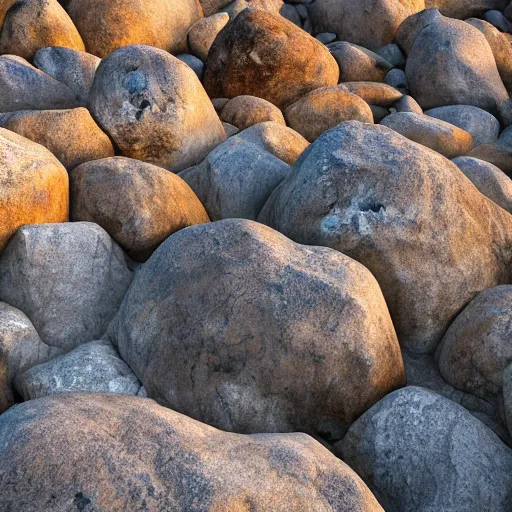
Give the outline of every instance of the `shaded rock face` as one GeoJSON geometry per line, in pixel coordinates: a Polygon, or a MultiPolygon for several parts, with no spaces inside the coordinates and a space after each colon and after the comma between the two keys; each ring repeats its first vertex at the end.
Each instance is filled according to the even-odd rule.
{"type": "Polygon", "coordinates": [[[3,302],[0,302],[0,414],[15,403],[14,388],[14,381],[17,376],[33,366],[42,362],[49,356],[49,347],[43,343],[29,319],[19,310],[3,302]]]}
{"type": "Polygon", "coordinates": [[[286,512],[292,510],[379,512],[384,511],[357,474],[318,443],[305,434],[285,434],[242,436],[222,432],[158,405],[153,400],[117,395],[71,395],[56,396],[28,402],[10,410],[0,418],[0,484],[2,488],[2,505],[8,509],[17,508],[30,512],[45,510],[178,510],[241,511],[245,510],[286,512]]]}
{"type": "Polygon", "coordinates": [[[19,372],[16,379],[16,389],[24,400],[31,400],[45,396],[63,393],[110,393],[128,395],[137,395],[141,388],[141,384],[125,362],[120,359],[116,351],[108,341],[101,340],[99,341],[92,341],[79,346],[70,352],[45,363],[33,366],[23,373],[19,372]]]}
{"type": "Polygon", "coordinates": [[[232,124],[241,130],[243,130],[255,124],[270,121],[286,125],[282,112],[273,104],[263,99],[245,95],[246,96],[238,96],[228,101],[222,110],[220,117],[222,121],[232,124]]]}
{"type": "Polygon", "coordinates": [[[365,481],[385,509],[400,512],[408,512],[412,510],[449,510],[455,512],[464,512],[470,510],[492,510],[498,512],[509,511],[512,506],[512,450],[502,443],[496,435],[462,407],[435,393],[417,387],[408,387],[390,394],[363,415],[352,425],[343,441],[338,446],[340,455],[365,481]]]}
{"type": "Polygon", "coordinates": [[[196,195],[182,179],[164,169],[139,161],[122,157],[115,157],[87,163],[76,168],[70,175],[71,203],[71,220],[76,221],[84,221],[95,222],[103,228],[136,260],[146,260],[164,239],[173,233],[188,226],[209,221],[208,215],[196,195]]]}
{"type": "Polygon", "coordinates": [[[128,46],[113,53],[100,64],[91,90],[90,103],[91,112],[100,125],[112,137],[124,156],[145,161],[176,172],[200,162],[210,150],[226,138],[223,126],[197,77],[189,67],[164,51],[146,46],[128,46]]]}
{"type": "Polygon", "coordinates": [[[503,370],[512,360],[512,285],[503,285],[483,291],[457,316],[440,343],[436,355],[441,373],[445,379],[455,387],[464,391],[472,393],[485,399],[495,399],[502,390],[503,382],[503,370]]]}
{"type": "Polygon", "coordinates": [[[259,9],[249,8],[243,11],[219,33],[211,48],[207,58],[204,79],[205,88],[211,98],[231,98],[242,95],[249,95],[263,98],[281,108],[291,103],[308,92],[320,87],[337,84],[339,75],[338,65],[325,46],[292,23],[277,15],[259,9]]]}
{"type": "Polygon", "coordinates": [[[427,352],[434,350],[454,316],[480,291],[495,285],[508,283],[510,278],[512,217],[481,194],[455,165],[440,155],[402,137],[386,127],[347,122],[325,133],[303,153],[290,174],[275,190],[261,212],[258,220],[278,230],[296,242],[334,248],[363,263],[376,277],[386,298],[401,344],[412,351],[427,352]]]}
{"type": "Polygon", "coordinates": [[[440,16],[418,33],[410,51],[405,68],[412,95],[424,110],[446,105],[462,104],[472,105],[495,113],[499,105],[508,99],[508,94],[500,77],[492,51],[484,35],[478,30],[467,23],[457,20],[440,16]]]}
{"type": "Polygon", "coordinates": [[[123,46],[132,45],[147,45],[160,48],[174,54],[186,52],[186,38],[188,30],[196,21],[202,17],[202,9],[198,0],[180,0],[171,3],[166,0],[110,0],[106,2],[102,0],[71,0],[67,9],[84,40],[88,52],[103,58],[123,46]]]}
{"type": "Polygon", "coordinates": [[[123,252],[97,224],[80,223],[47,224],[24,226],[17,231],[0,257],[0,299],[21,310],[28,316],[45,343],[64,352],[92,339],[99,339],[104,332],[115,313],[132,278],[132,272],[128,269],[123,252]]]}
{"type": "Polygon", "coordinates": [[[428,8],[437,8],[443,15],[454,18],[463,19],[469,18],[473,16],[479,16],[492,9],[503,9],[506,7],[508,0],[425,0],[425,6],[428,8]]]}
{"type": "Polygon", "coordinates": [[[299,246],[265,226],[245,220],[227,220],[185,229],[167,239],[138,272],[109,331],[109,336],[117,342],[121,356],[136,373],[150,396],[172,409],[222,429],[239,433],[305,431],[327,439],[339,439],[356,417],[387,393],[404,384],[404,371],[397,340],[383,297],[373,276],[361,265],[341,254],[325,248],[299,246]]]}
{"type": "Polygon", "coordinates": [[[255,220],[272,192],[290,172],[290,166],[265,150],[248,141],[241,139],[230,139],[213,150],[201,164],[182,171],[179,175],[191,188],[204,206],[211,220],[215,221],[230,218],[242,218],[255,220]]]}
{"type": "Polygon", "coordinates": [[[40,48],[55,46],[69,48],[80,51],[85,50],[83,41],[75,26],[64,9],[57,0],[17,0],[7,11],[3,20],[0,24],[0,54],[13,54],[30,60],[40,48]]]}
{"type": "Polygon", "coordinates": [[[69,170],[85,162],[102,158],[106,158],[114,155],[114,149],[109,138],[95,123],[87,109],[82,108],[67,110],[20,111],[11,116],[3,127],[44,146],[53,153],[64,166],[69,170]]]}
{"type": "Polygon", "coordinates": [[[68,221],[69,188],[67,171],[46,148],[0,127],[0,253],[10,238],[21,225],[49,222],[63,222],[68,221]]]}
{"type": "Polygon", "coordinates": [[[374,51],[387,44],[392,42],[401,23],[409,16],[425,8],[424,0],[363,0],[355,3],[351,0],[317,0],[308,7],[315,32],[332,32],[338,35],[338,39],[357,44],[374,51]]]}

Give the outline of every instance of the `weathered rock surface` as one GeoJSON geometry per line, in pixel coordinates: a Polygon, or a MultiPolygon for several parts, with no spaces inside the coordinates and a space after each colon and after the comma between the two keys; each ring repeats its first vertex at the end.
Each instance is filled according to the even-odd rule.
{"type": "Polygon", "coordinates": [[[356,421],[338,447],[342,457],[365,481],[385,509],[400,512],[408,512],[412,510],[443,510],[457,512],[476,510],[509,511],[512,505],[512,451],[489,429],[460,406],[441,396],[421,388],[407,387],[388,395],[356,421]]]}
{"type": "Polygon", "coordinates": [[[49,354],[49,347],[41,341],[35,329],[27,317],[20,311],[3,302],[0,302],[0,414],[14,404],[15,400],[13,383],[15,378],[24,371],[45,360],[49,354]]]}
{"type": "Polygon", "coordinates": [[[301,246],[265,226],[242,220],[228,220],[189,228],[169,237],[138,272],[108,333],[118,344],[121,356],[136,373],[150,396],[173,409],[223,429],[242,433],[304,430],[329,439],[339,439],[355,418],[384,395],[404,383],[403,363],[387,308],[376,281],[363,266],[339,253],[323,248],[301,246]]]}
{"type": "Polygon", "coordinates": [[[68,176],[66,170],[48,150],[38,144],[0,127],[0,252],[19,227],[25,224],[35,224],[49,222],[63,222],[68,220],[68,209],[69,199],[68,176]]]}
{"type": "Polygon", "coordinates": [[[486,399],[493,399],[502,391],[503,381],[503,371],[508,364],[512,362],[512,285],[503,285],[483,291],[457,316],[440,343],[436,355],[441,373],[445,379],[455,387],[486,399]]]}
{"type": "Polygon", "coordinates": [[[136,260],[146,260],[160,243],[173,233],[188,226],[209,221],[208,215],[197,197],[187,184],[176,175],[156,166],[124,157],[115,157],[87,163],[76,168],[70,175],[71,203],[71,219],[75,221],[88,221],[97,223],[136,260]]]}
{"type": "Polygon", "coordinates": [[[242,130],[259,123],[271,121],[279,124],[286,125],[283,115],[280,109],[271,103],[263,99],[252,96],[245,95],[238,96],[228,101],[222,110],[220,116],[221,120],[231,124],[242,130]]]}
{"type": "Polygon", "coordinates": [[[60,47],[49,47],[38,50],[33,59],[34,65],[43,72],[64,84],[74,93],[82,106],[87,106],[89,98],[89,94],[94,78],[96,70],[101,60],[97,57],[88,53],[60,47]]]}
{"type": "Polygon", "coordinates": [[[44,343],[67,352],[80,344],[101,337],[118,308],[132,277],[132,272],[128,269],[123,252],[104,230],[94,223],[72,223],[29,225],[21,227],[12,238],[0,258],[0,299],[23,311],[28,316],[44,343]]]}
{"type": "Polygon", "coordinates": [[[12,54],[30,60],[39,49],[54,46],[69,48],[80,51],[85,50],[83,41],[75,26],[64,9],[57,0],[17,0],[7,11],[0,29],[0,54],[12,54]]]}
{"type": "Polygon", "coordinates": [[[182,171],[179,175],[191,188],[204,206],[210,219],[214,221],[229,218],[242,218],[255,220],[272,192],[277,186],[290,172],[290,166],[270,153],[246,140],[238,138],[231,138],[213,150],[200,165],[182,171]]]}
{"type": "Polygon", "coordinates": [[[497,167],[510,177],[512,176],[512,147],[508,145],[502,144],[498,141],[492,144],[483,144],[470,151],[467,156],[470,156],[487,162],[497,167]]]}
{"type": "Polygon", "coordinates": [[[102,0],[71,0],[67,8],[70,15],[83,38],[88,52],[103,58],[123,46],[132,45],[147,45],[159,48],[174,54],[186,51],[186,37],[189,29],[202,15],[202,9],[198,0],[178,0],[172,3],[165,0],[110,0],[106,2],[102,0]]]}
{"type": "Polygon", "coordinates": [[[325,46],[292,23],[281,17],[262,10],[248,8],[242,12],[219,33],[210,50],[206,64],[204,80],[204,86],[211,98],[225,97],[230,98],[242,95],[251,95],[265,99],[280,108],[284,107],[310,91],[325,86],[337,84],[339,76],[338,65],[325,46]]]}
{"type": "Polygon", "coordinates": [[[188,43],[192,53],[203,61],[206,61],[208,54],[210,48],[218,34],[229,21],[229,15],[226,13],[218,13],[208,17],[199,19],[189,30],[187,36],[188,43]]]}
{"type": "Polygon", "coordinates": [[[20,111],[10,116],[4,126],[8,130],[12,131],[45,147],[54,154],[65,167],[70,170],[83,163],[93,160],[114,156],[114,149],[109,138],[96,124],[87,109],[81,108],[68,110],[20,111]]]}
{"type": "Polygon", "coordinates": [[[284,113],[289,126],[302,135],[310,142],[314,141],[325,131],[345,121],[352,120],[360,121],[364,123],[373,123],[374,118],[369,105],[365,101],[355,94],[348,92],[344,85],[319,88],[302,97],[287,107],[284,113]]]}
{"type": "Polygon", "coordinates": [[[508,0],[425,0],[426,7],[439,9],[442,14],[449,17],[463,19],[469,18],[473,16],[479,16],[484,14],[486,10],[495,9],[505,9],[508,0]]]}
{"type": "Polygon", "coordinates": [[[90,394],[65,394],[28,402],[12,409],[0,417],[0,484],[2,488],[2,504],[6,509],[18,508],[28,512],[47,510],[181,510],[242,511],[250,508],[255,512],[299,510],[369,512],[384,512],[358,475],[318,443],[305,434],[283,434],[244,436],[225,433],[158,405],[152,400],[126,396],[90,394]]]}
{"type": "Polygon", "coordinates": [[[90,103],[91,112],[102,128],[110,134],[124,156],[145,161],[176,172],[200,162],[210,150],[226,138],[224,128],[200,82],[190,68],[165,51],[145,46],[128,46],[118,50],[101,62],[91,90],[90,103]]]}
{"type": "Polygon", "coordinates": [[[472,182],[478,189],[483,194],[510,213],[512,213],[512,180],[496,166],[490,163],[471,157],[459,157],[452,160],[459,168],[472,182]]]}
{"type": "Polygon", "coordinates": [[[70,88],[34,67],[21,57],[10,55],[0,55],[0,113],[21,110],[65,109],[78,107],[82,104],[70,88]]]}
{"type": "Polygon", "coordinates": [[[386,117],[381,124],[390,128],[411,140],[434,150],[448,158],[454,158],[468,153],[473,148],[473,140],[471,134],[450,123],[425,115],[405,112],[396,112],[386,117]]]}
{"type": "Polygon", "coordinates": [[[425,0],[362,0],[356,3],[351,0],[318,0],[308,7],[315,32],[332,32],[338,35],[338,39],[357,44],[374,51],[384,45],[393,42],[397,29],[406,18],[414,13],[425,8],[425,0]]]}
{"type": "Polygon", "coordinates": [[[79,346],[68,353],[57,357],[51,361],[31,367],[23,373],[19,372],[16,379],[16,389],[25,400],[31,400],[54,394],[67,393],[110,393],[136,396],[141,388],[141,384],[125,362],[120,359],[115,349],[108,341],[101,340],[89,342],[79,346]]]}
{"type": "Polygon", "coordinates": [[[350,92],[358,96],[371,105],[375,105],[385,107],[389,107],[402,98],[403,93],[387,84],[375,82],[347,82],[342,85],[350,92]]]}
{"type": "Polygon", "coordinates": [[[377,278],[385,296],[401,343],[404,347],[417,352],[432,351],[457,313],[480,291],[495,285],[508,283],[510,278],[512,217],[481,194],[459,170],[456,166],[440,155],[405,138],[385,127],[347,122],[325,133],[306,150],[289,175],[274,191],[259,216],[259,221],[269,225],[297,242],[332,247],[363,263],[377,278]]]}

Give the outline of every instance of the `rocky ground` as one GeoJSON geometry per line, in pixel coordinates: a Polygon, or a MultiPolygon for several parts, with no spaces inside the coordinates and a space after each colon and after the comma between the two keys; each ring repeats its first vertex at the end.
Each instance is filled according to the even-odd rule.
{"type": "Polygon", "coordinates": [[[380,512],[512,512],[512,4],[507,0],[285,0],[15,0],[0,1],[0,512],[380,512]]]}

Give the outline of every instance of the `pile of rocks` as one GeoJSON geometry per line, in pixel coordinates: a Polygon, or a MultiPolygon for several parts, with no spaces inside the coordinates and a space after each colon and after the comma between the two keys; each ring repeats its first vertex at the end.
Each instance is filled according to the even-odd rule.
{"type": "Polygon", "coordinates": [[[199,511],[506,512],[512,508],[512,2],[501,0],[153,0],[0,0],[0,512],[159,510],[199,511]]]}

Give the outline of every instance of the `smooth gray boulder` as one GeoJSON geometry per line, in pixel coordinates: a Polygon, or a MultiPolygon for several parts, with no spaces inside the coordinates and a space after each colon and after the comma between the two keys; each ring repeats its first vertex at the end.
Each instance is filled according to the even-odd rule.
{"type": "Polygon", "coordinates": [[[298,245],[266,226],[247,220],[232,219],[186,228],[168,238],[138,271],[108,332],[109,338],[117,343],[121,357],[129,364],[152,398],[174,410],[224,430],[242,433],[304,431],[327,440],[339,440],[356,417],[387,393],[404,384],[403,365],[395,332],[384,300],[375,279],[367,269],[348,257],[330,249],[298,245]]]}
{"type": "Polygon", "coordinates": [[[478,511],[509,512],[512,507],[512,451],[494,433],[462,407],[435,393],[418,387],[407,387],[388,395],[363,415],[352,425],[344,439],[336,447],[341,456],[363,479],[385,509],[395,512],[428,511],[444,511],[457,512],[478,511]]]}
{"type": "Polygon", "coordinates": [[[99,225],[86,222],[28,225],[21,227],[11,239],[0,258],[0,299],[23,311],[31,321],[44,342],[65,352],[93,339],[98,339],[104,334],[109,322],[116,312],[133,275],[127,265],[127,258],[121,249],[99,225]]]}
{"type": "Polygon", "coordinates": [[[240,138],[230,138],[211,152],[201,164],[182,171],[179,175],[191,188],[204,206],[209,217],[213,221],[229,218],[242,218],[255,220],[270,195],[275,188],[290,172],[290,166],[270,153],[252,143],[240,138]]]}
{"type": "Polygon", "coordinates": [[[478,189],[483,194],[510,213],[512,213],[512,180],[496,166],[488,162],[472,157],[463,156],[451,160],[472,182],[478,189]]]}
{"type": "Polygon", "coordinates": [[[22,373],[18,373],[15,383],[16,389],[25,401],[61,393],[110,393],[137,396],[142,385],[126,363],[119,356],[110,341],[99,340],[82,344],[68,353],[57,357],[48,362],[34,366],[22,373]]]}
{"type": "Polygon", "coordinates": [[[500,123],[492,114],[480,108],[469,105],[452,105],[429,109],[423,113],[429,116],[441,120],[456,126],[470,133],[473,138],[473,148],[483,144],[490,144],[497,140],[500,130],[500,123]]]}

